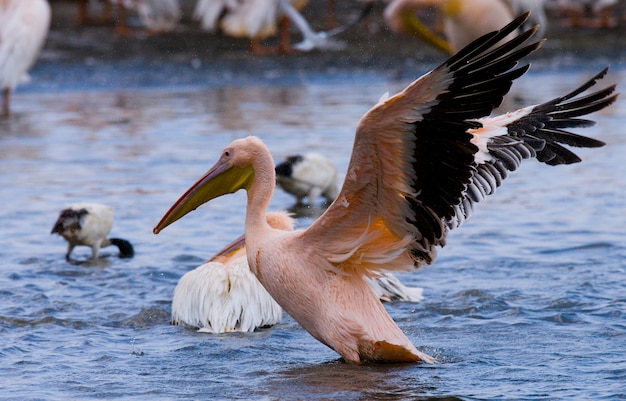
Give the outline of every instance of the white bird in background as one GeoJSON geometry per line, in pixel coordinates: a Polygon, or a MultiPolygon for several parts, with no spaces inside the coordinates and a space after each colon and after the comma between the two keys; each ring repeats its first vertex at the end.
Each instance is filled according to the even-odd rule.
{"type": "Polygon", "coordinates": [[[392,319],[365,279],[381,271],[411,271],[434,262],[438,248],[445,245],[449,231],[470,217],[473,206],[495,192],[511,171],[516,171],[524,159],[534,158],[548,165],[576,163],[582,160],[564,145],[579,147],[600,147],[604,142],[567,131],[592,125],[592,121],[581,117],[609,106],[616,100],[615,84],[588,94],[584,93],[608,73],[605,69],[571,92],[546,102],[496,116],[490,114],[502,101],[514,81],[528,71],[529,65],[518,66],[519,60],[539,48],[542,40],[527,44],[536,29],[523,32],[501,46],[493,46],[525,23],[527,15],[522,15],[496,33],[483,36],[433,70],[417,79],[396,95],[384,97],[360,119],[344,184],[337,198],[321,217],[306,229],[289,232],[268,227],[266,213],[275,185],[275,165],[269,150],[257,136],[235,140],[223,150],[217,162],[173,204],[153,230],[155,234],[210,200],[243,189],[247,192],[245,227],[246,247],[250,269],[281,307],[315,338],[338,353],[349,363],[375,362],[412,363],[421,361],[434,362],[433,358],[419,351],[392,319]]]}
{"type": "MultiPolygon", "coordinates": [[[[490,32],[496,31],[522,13],[530,10],[531,14],[527,23],[533,25],[538,24],[540,30],[538,34],[541,35],[546,23],[543,1],[539,0],[394,0],[385,8],[384,15],[386,23],[393,31],[410,34],[422,40],[432,46],[449,54],[455,53],[479,37],[490,32]],[[415,11],[429,7],[435,8],[443,20],[443,29],[445,38],[441,38],[421,22],[415,15],[415,11]]],[[[514,37],[514,31],[507,37],[502,39],[501,43],[514,37]]]]}
{"type": "Polygon", "coordinates": [[[127,26],[127,11],[129,10],[137,14],[141,23],[147,32],[151,34],[155,34],[173,31],[176,27],[181,17],[181,12],[180,5],[178,0],[100,0],[100,16],[96,18],[90,17],[90,6],[91,4],[89,0],[80,0],[79,5],[79,15],[78,20],[81,25],[92,24],[102,24],[110,22],[113,18],[116,26],[116,33],[123,35],[130,35],[133,31],[127,26]],[[113,16],[112,8],[114,5],[116,13],[115,19],[113,16]]]}
{"type": "Polygon", "coordinates": [[[305,197],[307,198],[310,205],[313,205],[319,196],[323,196],[328,203],[332,202],[338,194],[337,170],[332,161],[323,155],[316,153],[309,153],[302,155],[295,155],[289,156],[283,161],[276,166],[276,182],[284,191],[295,196],[297,200],[297,204],[302,204],[305,197]]]}
{"type": "MultiPolygon", "coordinates": [[[[204,264],[184,274],[179,281],[174,291],[172,305],[172,324],[196,327],[202,332],[215,333],[236,332],[250,332],[260,328],[273,326],[282,320],[282,309],[265,289],[250,270],[247,260],[245,245],[245,237],[241,236],[204,264]]],[[[420,302],[423,297],[421,288],[404,286],[396,277],[389,273],[384,273],[379,276],[368,278],[368,283],[381,300],[387,302],[399,301],[410,302],[420,302]]],[[[268,224],[275,229],[289,231],[294,229],[295,220],[283,212],[271,212],[266,215],[268,224]]]]}
{"type": "Polygon", "coordinates": [[[57,234],[63,237],[68,243],[66,258],[69,259],[71,253],[75,246],[79,245],[91,247],[93,261],[98,258],[100,248],[106,247],[112,245],[117,246],[120,252],[119,257],[128,258],[134,256],[134,249],[132,245],[129,241],[118,238],[108,238],[109,233],[113,224],[114,216],[113,208],[108,206],[96,203],[75,203],[67,206],[60,214],[51,231],[51,234],[57,234]]]}
{"type": "Polygon", "coordinates": [[[46,0],[0,0],[0,88],[2,92],[2,115],[6,117],[10,112],[10,94],[19,84],[30,80],[27,72],[34,64],[44,43],[50,26],[51,12],[50,6],[46,0]]]}
{"type": "MultiPolygon", "coordinates": [[[[209,32],[215,32],[219,29],[226,35],[239,38],[247,38],[251,40],[251,48],[254,54],[263,54],[271,52],[260,44],[263,39],[274,36],[279,32],[280,40],[278,51],[283,54],[291,50],[289,34],[288,21],[279,10],[278,0],[198,0],[194,13],[194,17],[199,20],[203,29],[209,32]]],[[[299,10],[307,4],[309,0],[290,0],[293,7],[299,10]]]]}
{"type": "MultiPolygon", "coordinates": [[[[336,28],[329,31],[315,32],[299,11],[306,6],[309,0],[198,0],[194,12],[194,18],[199,20],[203,29],[210,32],[221,31],[228,36],[250,39],[253,53],[260,54],[275,53],[276,51],[263,47],[260,42],[266,38],[279,34],[279,43],[277,51],[281,53],[289,53],[294,49],[299,51],[324,50],[340,50],[344,48],[345,44],[332,38],[363,20],[373,7],[372,2],[368,2],[358,18],[345,26],[336,28]],[[290,23],[294,24],[303,35],[303,41],[291,47],[289,27],[290,23]]],[[[329,0],[328,5],[330,12],[334,13],[334,3],[329,0]]]]}
{"type": "Polygon", "coordinates": [[[373,6],[373,2],[368,2],[358,18],[354,21],[345,26],[335,28],[329,31],[323,31],[317,32],[313,30],[307,21],[290,2],[289,0],[278,0],[278,6],[283,15],[297,27],[303,37],[302,41],[294,45],[293,48],[299,51],[307,52],[315,49],[336,51],[337,50],[342,50],[347,46],[344,42],[333,39],[333,37],[355,25],[365,18],[373,6]]]}

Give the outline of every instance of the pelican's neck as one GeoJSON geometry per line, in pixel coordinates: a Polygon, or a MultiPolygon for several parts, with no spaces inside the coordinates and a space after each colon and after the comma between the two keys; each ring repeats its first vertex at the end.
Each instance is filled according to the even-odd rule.
{"type": "Polygon", "coordinates": [[[247,238],[257,238],[265,231],[270,229],[266,217],[266,211],[274,191],[275,183],[275,171],[274,162],[267,148],[263,147],[259,151],[255,156],[253,164],[254,172],[252,183],[248,190],[245,229],[247,238]]]}

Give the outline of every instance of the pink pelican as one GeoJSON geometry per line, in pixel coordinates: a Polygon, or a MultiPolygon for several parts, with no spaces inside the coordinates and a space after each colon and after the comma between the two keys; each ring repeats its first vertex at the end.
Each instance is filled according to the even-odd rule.
{"type": "MultiPolygon", "coordinates": [[[[453,54],[474,40],[485,34],[498,29],[511,21],[522,12],[531,11],[531,24],[538,24],[541,31],[545,28],[546,19],[542,0],[392,0],[385,9],[384,16],[386,23],[393,31],[410,34],[430,45],[449,54],[453,54]],[[445,38],[441,38],[424,25],[415,15],[415,11],[428,7],[436,9],[442,18],[445,38]]],[[[509,40],[514,36],[515,32],[511,32],[508,37],[503,38],[502,41],[509,40]]]]}
{"type": "Polygon", "coordinates": [[[335,351],[348,363],[377,362],[405,363],[423,361],[433,363],[434,359],[416,348],[391,318],[364,278],[380,271],[409,271],[433,263],[437,247],[444,246],[448,232],[470,216],[473,205],[494,192],[510,172],[517,169],[523,159],[532,158],[549,165],[579,163],[580,158],[560,144],[582,147],[600,147],[604,142],[567,132],[565,128],[590,126],[593,122],[579,117],[606,107],[616,100],[615,85],[587,95],[581,95],[607,73],[606,69],[572,92],[547,102],[494,117],[487,117],[501,102],[515,80],[528,70],[529,65],[517,67],[519,60],[540,47],[542,41],[526,44],[537,28],[524,31],[502,45],[493,46],[525,23],[528,14],[524,14],[500,30],[483,36],[394,96],[385,96],[360,119],[345,181],[339,195],[322,216],[306,229],[290,232],[271,228],[266,222],[266,211],[275,187],[274,162],[268,149],[256,136],[235,140],[223,150],[218,162],[173,204],[153,230],[155,234],[211,199],[243,189],[248,193],[245,223],[246,251],[250,269],[281,307],[315,338],[335,351]]]}
{"type": "Polygon", "coordinates": [[[46,0],[0,0],[0,88],[3,93],[3,101],[2,114],[6,117],[10,112],[10,93],[16,88],[18,84],[30,80],[27,72],[34,64],[45,41],[50,26],[51,12],[50,6],[46,0]]]}
{"type": "MultiPolygon", "coordinates": [[[[282,309],[265,289],[249,269],[245,248],[245,236],[241,236],[205,263],[183,275],[175,288],[172,303],[172,324],[198,327],[201,332],[215,333],[236,332],[250,332],[260,328],[272,326],[280,322],[282,318],[282,309]]],[[[376,277],[366,277],[369,284],[382,301],[391,302],[395,301],[418,302],[423,299],[421,288],[406,287],[391,273],[383,273],[376,277]]],[[[285,212],[271,212],[266,214],[268,225],[277,230],[293,231],[295,221],[285,212]]]]}

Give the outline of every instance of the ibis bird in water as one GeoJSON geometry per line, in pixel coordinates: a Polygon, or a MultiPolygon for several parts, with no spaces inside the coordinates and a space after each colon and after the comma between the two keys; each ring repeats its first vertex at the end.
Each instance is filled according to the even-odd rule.
{"type": "MultiPolygon", "coordinates": [[[[249,268],[245,248],[245,236],[241,236],[205,263],[183,275],[175,288],[172,303],[172,324],[198,327],[202,332],[219,333],[239,331],[248,332],[280,323],[282,316],[282,309],[264,288],[249,268]]],[[[422,289],[403,285],[396,277],[389,273],[383,273],[375,277],[368,277],[367,281],[380,299],[389,302],[397,301],[418,302],[423,299],[422,289]]],[[[295,221],[285,212],[271,212],[266,215],[269,226],[275,229],[293,231],[295,221]]]]}
{"type": "Polygon", "coordinates": [[[329,158],[317,153],[308,153],[303,155],[295,155],[289,156],[283,161],[276,166],[276,182],[284,191],[295,196],[297,200],[297,204],[302,204],[305,197],[312,206],[319,196],[323,196],[329,203],[333,201],[338,194],[337,171],[335,166],[329,158]]]}
{"type": "Polygon", "coordinates": [[[433,70],[414,81],[398,94],[384,97],[360,119],[344,184],[338,196],[321,217],[304,230],[288,231],[274,229],[267,224],[266,211],[275,187],[275,164],[267,147],[256,136],[235,140],[223,150],[216,164],[177,200],[153,229],[155,234],[209,200],[243,189],[247,192],[245,224],[246,252],[250,269],[281,307],[315,338],[335,351],[348,363],[376,362],[405,363],[422,361],[434,362],[433,358],[418,350],[395,323],[364,278],[380,271],[409,271],[433,263],[438,247],[444,246],[449,231],[459,225],[470,216],[473,206],[495,191],[511,171],[517,170],[523,159],[533,158],[548,165],[570,164],[582,160],[563,145],[598,148],[605,143],[565,130],[590,126],[594,122],[579,117],[604,108],[616,101],[615,84],[585,95],[606,73],[605,69],[571,92],[541,104],[530,106],[502,115],[489,116],[509,90],[513,81],[528,71],[529,65],[518,66],[519,60],[539,48],[542,41],[528,43],[535,33],[536,27],[522,32],[502,44],[494,46],[525,23],[528,15],[524,14],[501,29],[479,38],[433,70]]]}
{"type": "Polygon", "coordinates": [[[49,3],[45,0],[0,0],[0,89],[2,93],[2,116],[7,117],[10,112],[10,94],[19,84],[30,80],[27,72],[34,64],[45,41],[50,26],[51,12],[49,3]]]}
{"type": "Polygon", "coordinates": [[[92,251],[92,259],[94,260],[98,258],[100,248],[114,245],[118,247],[120,258],[129,258],[134,256],[134,249],[131,243],[125,239],[115,238],[108,238],[114,219],[114,213],[113,208],[102,204],[94,203],[78,203],[66,206],[61,212],[51,231],[51,234],[57,234],[63,237],[67,241],[68,245],[66,255],[66,259],[70,259],[71,253],[75,246],[81,245],[90,247],[92,251]]]}

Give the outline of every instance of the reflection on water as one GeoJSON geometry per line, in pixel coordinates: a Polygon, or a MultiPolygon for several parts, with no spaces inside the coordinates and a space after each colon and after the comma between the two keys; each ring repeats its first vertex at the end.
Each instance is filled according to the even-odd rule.
{"type": "MultiPolygon", "coordinates": [[[[553,168],[527,162],[463,227],[453,233],[435,266],[401,277],[408,284],[426,288],[423,303],[386,305],[392,316],[418,347],[439,360],[436,366],[351,366],[339,362],[336,354],[314,340],[287,316],[280,326],[250,334],[208,335],[168,324],[172,292],[179,278],[243,232],[245,193],[215,200],[155,237],[150,231],[172,202],[216,161],[221,148],[237,137],[256,134],[267,143],[277,161],[296,152],[317,151],[333,159],[343,179],[358,119],[385,91],[396,92],[404,83],[369,80],[361,84],[308,84],[278,87],[265,86],[72,92],[57,94],[18,94],[15,98],[13,117],[0,121],[0,184],[1,188],[0,306],[0,364],[5,380],[0,395],[18,398],[65,399],[108,398],[341,399],[415,399],[554,398],[613,399],[624,393],[626,366],[621,350],[626,349],[626,247],[624,231],[626,195],[626,136],[623,131],[626,111],[622,101],[595,116],[599,124],[584,133],[608,142],[605,148],[580,151],[584,163],[553,168]],[[132,260],[117,259],[115,249],[104,251],[105,257],[95,262],[86,261],[91,250],[76,248],[76,261],[64,260],[65,242],[48,233],[62,206],[75,201],[98,201],[115,207],[116,219],[111,233],[133,241],[137,254],[132,260]]],[[[569,90],[593,72],[535,73],[521,80],[510,102],[535,103],[569,90]]],[[[298,218],[298,227],[308,226],[323,209],[295,206],[293,197],[277,190],[269,209],[290,209],[298,218]]],[[[624,81],[624,71],[613,71],[613,80],[624,81]]]]}

